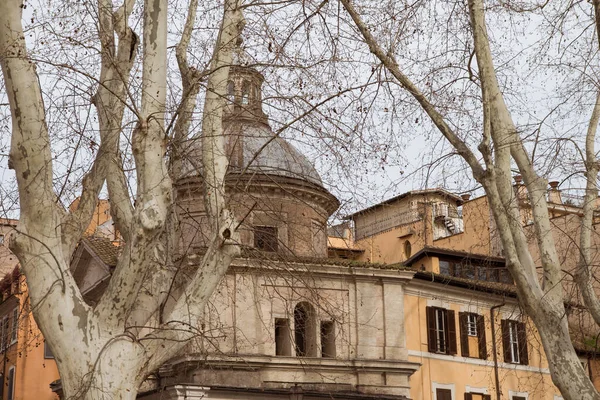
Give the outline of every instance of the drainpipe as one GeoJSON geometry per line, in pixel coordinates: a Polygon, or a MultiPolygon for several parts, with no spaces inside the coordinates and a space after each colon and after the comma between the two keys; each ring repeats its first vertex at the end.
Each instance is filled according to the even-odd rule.
{"type": "Polygon", "coordinates": [[[505,302],[503,299],[503,303],[490,307],[491,330],[492,336],[492,347],[494,366],[494,372],[496,392],[496,399],[501,400],[501,395],[499,378],[498,365],[496,346],[495,328],[495,324],[494,311],[499,308],[505,306],[505,302]]]}

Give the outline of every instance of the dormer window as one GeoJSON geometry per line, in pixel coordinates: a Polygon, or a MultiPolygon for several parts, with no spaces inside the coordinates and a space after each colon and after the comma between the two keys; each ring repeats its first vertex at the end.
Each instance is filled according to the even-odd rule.
{"type": "Polygon", "coordinates": [[[254,234],[254,247],[259,250],[274,252],[278,251],[278,231],[277,227],[269,226],[256,226],[253,228],[254,234]]]}

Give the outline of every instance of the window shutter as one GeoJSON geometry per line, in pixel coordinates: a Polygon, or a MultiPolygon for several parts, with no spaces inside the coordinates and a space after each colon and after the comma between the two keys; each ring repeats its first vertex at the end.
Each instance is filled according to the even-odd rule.
{"type": "Polygon", "coordinates": [[[505,362],[511,362],[510,340],[509,335],[509,329],[508,324],[509,324],[508,320],[501,320],[502,342],[503,345],[504,359],[505,362]]]}
{"type": "Polygon", "coordinates": [[[477,331],[478,337],[479,359],[487,359],[488,356],[487,351],[487,346],[484,315],[477,315],[477,331]]]}
{"type": "MultiPolygon", "coordinates": [[[[472,394],[470,393],[464,393],[464,400],[472,400],[472,394]]],[[[460,319],[460,314],[466,314],[464,313],[459,313],[459,321],[460,319]]]]}
{"type": "Polygon", "coordinates": [[[528,365],[528,352],[527,339],[525,323],[519,322],[517,324],[518,342],[519,352],[520,364],[528,365]]]}
{"type": "Polygon", "coordinates": [[[491,400],[491,395],[487,394],[485,394],[481,397],[483,397],[483,400],[491,400]]]}
{"type": "Polygon", "coordinates": [[[447,353],[453,355],[457,354],[457,346],[455,312],[452,310],[446,310],[446,314],[447,328],[446,333],[447,343],[447,353]]]}
{"type": "Polygon", "coordinates": [[[428,347],[428,351],[433,353],[437,352],[437,348],[435,330],[435,311],[434,307],[426,307],[426,317],[427,329],[428,347]]]}
{"type": "Polygon", "coordinates": [[[459,331],[460,335],[461,353],[462,357],[469,357],[468,337],[467,318],[467,313],[463,312],[459,312],[459,331]]]}

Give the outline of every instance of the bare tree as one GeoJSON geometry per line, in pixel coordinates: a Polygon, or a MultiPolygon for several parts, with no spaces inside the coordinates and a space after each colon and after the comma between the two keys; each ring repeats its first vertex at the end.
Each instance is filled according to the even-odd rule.
{"type": "MultiPolygon", "coordinates": [[[[82,193],[77,211],[67,211],[59,204],[53,181],[52,139],[35,64],[29,56],[22,21],[25,5],[22,0],[11,0],[0,3],[0,60],[12,118],[12,135],[9,164],[16,172],[20,202],[20,220],[11,244],[27,277],[32,308],[37,322],[54,352],[66,398],[97,399],[134,399],[144,378],[168,359],[192,337],[208,298],[238,252],[236,224],[224,201],[224,178],[227,168],[221,119],[232,52],[244,23],[239,1],[225,1],[222,20],[208,75],[208,85],[203,116],[203,165],[206,193],[206,204],[211,228],[209,246],[200,267],[176,299],[165,307],[172,270],[166,267],[173,254],[168,251],[167,233],[173,213],[173,189],[166,158],[168,132],[166,120],[167,78],[167,37],[169,1],[144,1],[141,46],[141,101],[132,101],[132,71],[140,40],[129,24],[131,14],[136,8],[136,1],[126,0],[116,11],[111,0],[98,0],[94,7],[101,53],[100,78],[92,102],[96,108],[101,141],[91,169],[82,182],[82,193]],[[112,216],[126,243],[109,285],[101,300],[93,307],[85,302],[69,270],[71,257],[90,220],[105,181],[109,192],[112,216]],[[136,191],[134,205],[120,154],[123,120],[126,109],[134,115],[135,125],[132,135],[132,148],[136,174],[136,191]]],[[[197,1],[192,0],[177,53],[184,88],[176,133],[179,139],[188,134],[190,110],[194,108],[200,74],[187,64],[185,55],[192,31],[197,1]]]]}
{"type": "MultiPolygon", "coordinates": [[[[570,337],[562,282],[563,276],[550,221],[546,196],[548,182],[537,170],[533,158],[509,111],[492,56],[489,33],[487,29],[483,0],[468,0],[468,25],[464,27],[471,33],[473,50],[479,72],[476,78],[481,91],[480,110],[483,117],[481,139],[476,152],[473,147],[432,101],[429,95],[419,89],[406,73],[392,52],[386,50],[384,44],[371,30],[351,0],[340,0],[370,50],[408,93],[414,98],[440,132],[468,165],[474,178],[483,188],[488,198],[502,243],[507,265],[516,283],[520,302],[539,331],[554,382],[566,399],[596,399],[600,397],[579,361],[570,337]],[[518,202],[512,184],[513,165],[523,177],[532,211],[535,233],[535,241],[539,250],[543,274],[538,274],[519,215],[518,202]]],[[[599,322],[599,305],[591,274],[591,231],[597,191],[598,162],[594,148],[598,117],[598,100],[591,115],[585,143],[586,194],[580,231],[581,258],[576,271],[576,278],[587,307],[599,322]]],[[[599,17],[599,2],[594,1],[593,6],[596,25],[599,17]]],[[[471,74],[471,58],[467,68],[471,74]]]]}

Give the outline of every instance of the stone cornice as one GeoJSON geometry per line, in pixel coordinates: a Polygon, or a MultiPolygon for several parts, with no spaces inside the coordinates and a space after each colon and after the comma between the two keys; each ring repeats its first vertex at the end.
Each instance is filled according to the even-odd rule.
{"type": "MultiPolygon", "coordinates": [[[[294,274],[306,274],[312,277],[329,278],[343,278],[347,279],[353,277],[358,280],[384,281],[387,282],[408,283],[414,277],[415,271],[407,269],[393,268],[380,268],[364,266],[340,265],[333,264],[330,260],[324,258],[324,263],[314,262],[287,260],[276,260],[253,258],[238,258],[232,262],[228,271],[229,274],[237,272],[266,273],[272,274],[274,273],[289,274],[292,270],[294,274]]],[[[196,264],[201,261],[202,255],[200,254],[195,257],[188,259],[191,265],[196,264]]]]}
{"type": "Polygon", "coordinates": [[[401,373],[411,375],[420,367],[420,363],[403,360],[357,359],[334,359],[330,358],[292,357],[257,355],[215,356],[200,354],[189,354],[172,359],[160,368],[160,376],[173,376],[179,371],[201,368],[220,369],[234,369],[251,371],[267,369],[288,370],[309,370],[324,372],[339,372],[348,373],[349,369],[355,372],[376,373],[401,373]]]}
{"type": "MultiPolygon", "coordinates": [[[[330,215],[339,207],[339,201],[323,187],[305,180],[268,174],[235,174],[229,173],[226,179],[227,190],[234,193],[244,193],[262,195],[266,194],[283,195],[298,198],[321,207],[330,215]]],[[[186,190],[197,191],[201,191],[203,183],[202,178],[198,176],[194,176],[181,179],[177,181],[177,190],[181,192],[186,190]]]]}

